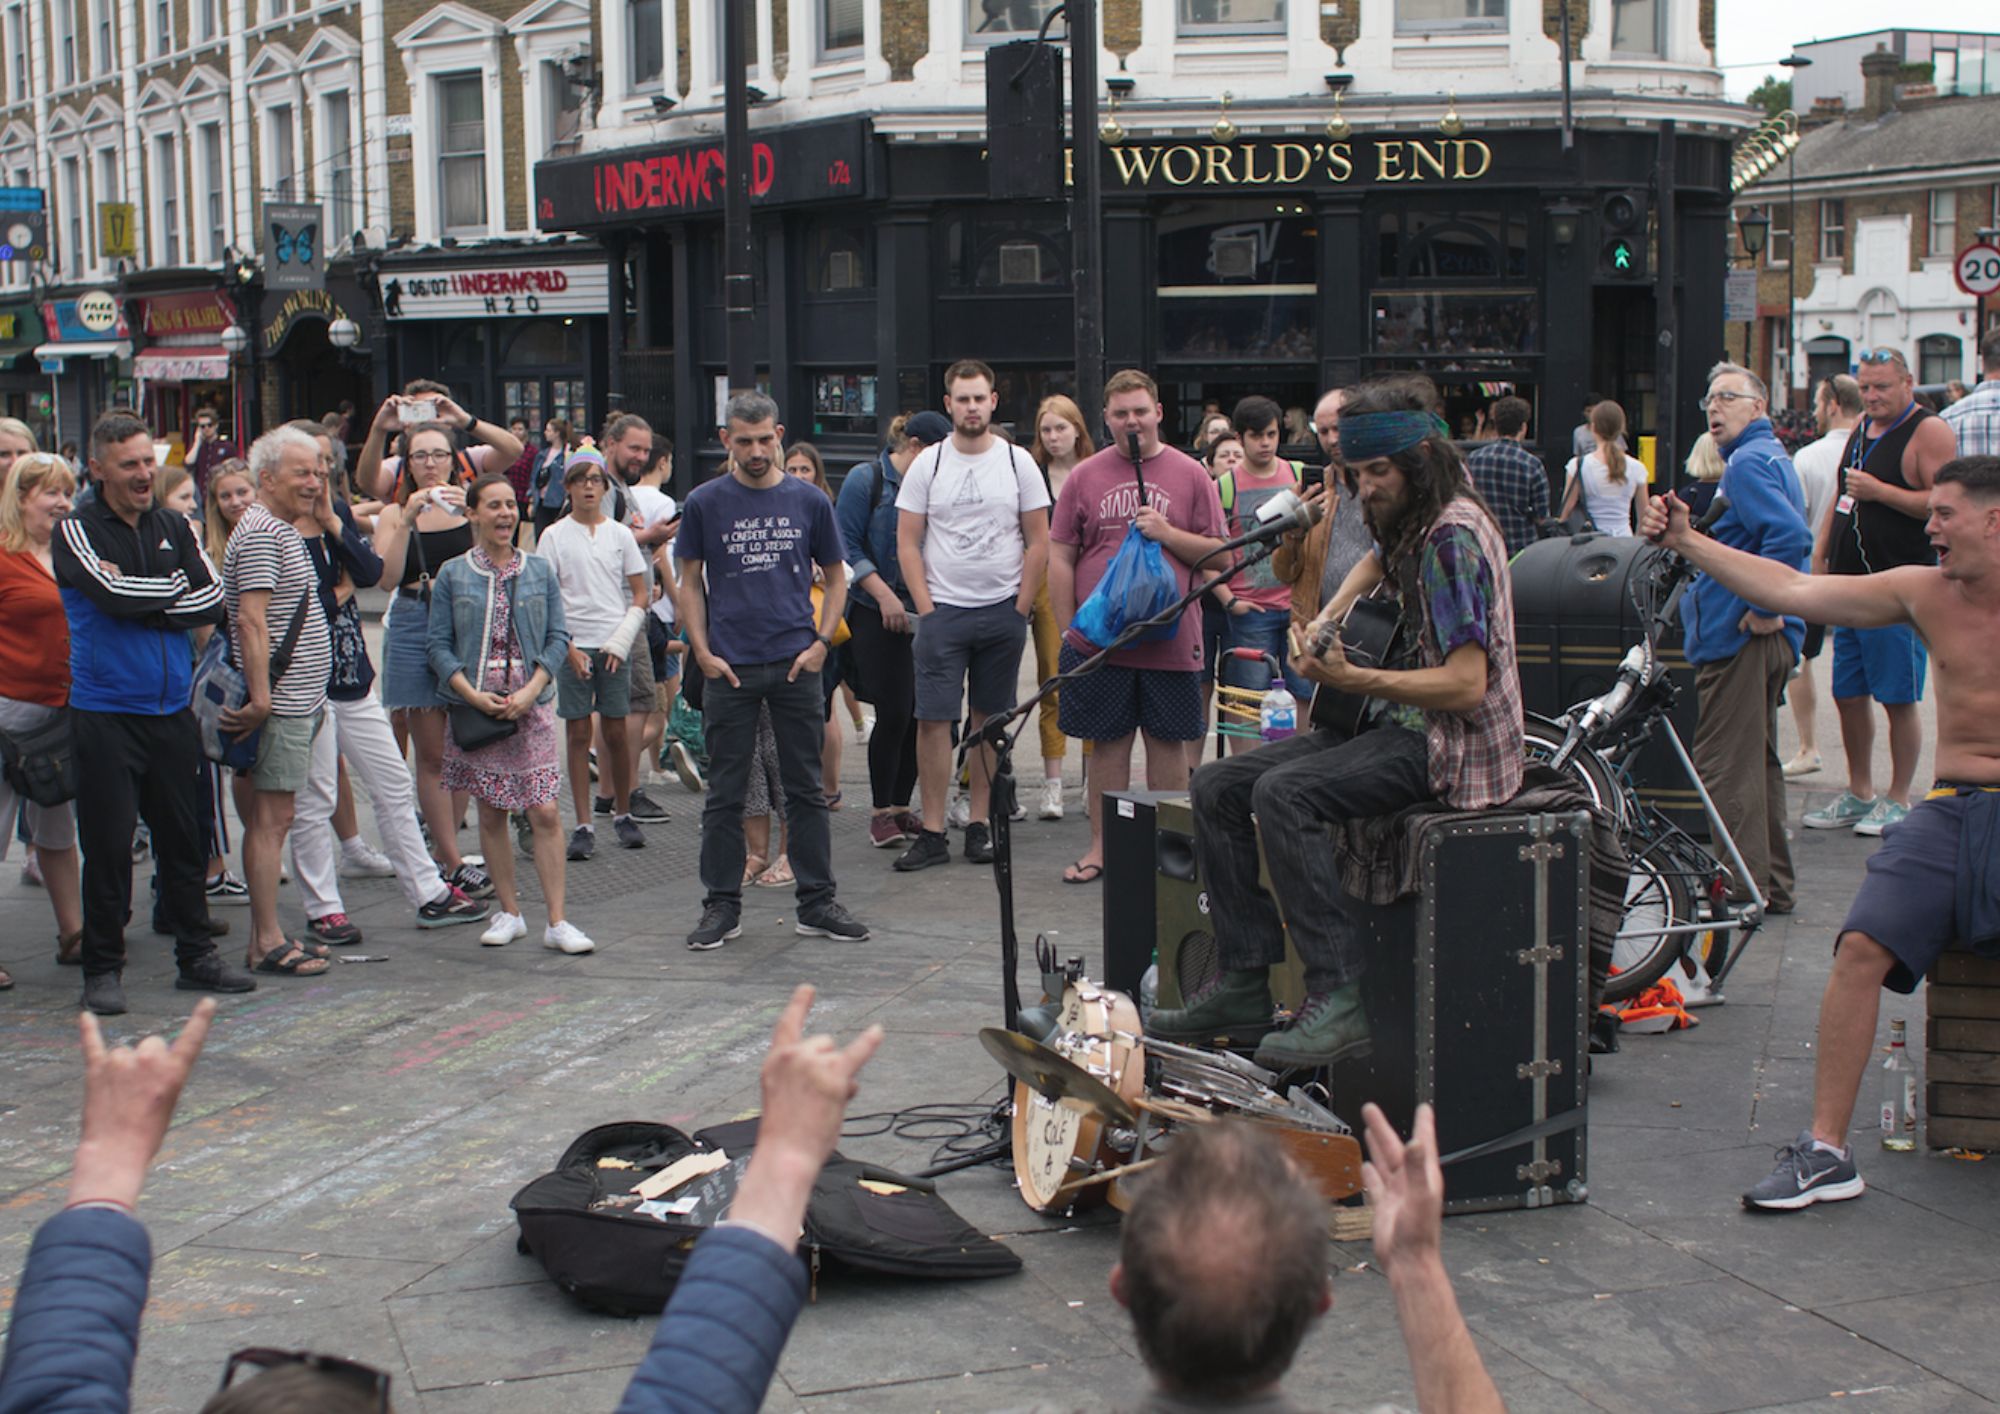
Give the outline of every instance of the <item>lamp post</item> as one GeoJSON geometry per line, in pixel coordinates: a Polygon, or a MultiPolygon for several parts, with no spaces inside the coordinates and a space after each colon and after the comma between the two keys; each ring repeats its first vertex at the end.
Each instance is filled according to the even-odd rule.
{"type": "MultiPolygon", "coordinates": [[[[1767,243],[1770,221],[1768,214],[1759,206],[1740,216],[1737,223],[1740,239],[1753,271],[1767,243]]],[[[1752,345],[1755,317],[1754,308],[1751,316],[1745,320],[1745,339],[1744,366],[1749,367],[1753,359],[1752,345]]]]}
{"type": "Polygon", "coordinates": [[[246,422],[241,404],[238,382],[238,368],[241,358],[252,342],[250,334],[239,324],[231,324],[219,335],[219,343],[228,358],[231,388],[231,412],[239,445],[248,445],[244,433],[246,422]]]}
{"type": "MultiPolygon", "coordinates": [[[[1787,199],[1788,220],[1787,227],[1789,246],[1787,264],[1786,372],[1787,384],[1787,406],[1791,405],[1796,378],[1794,371],[1799,342],[1795,326],[1796,264],[1798,258],[1796,194],[1796,144],[1788,154],[1787,199]]],[[[1793,54],[1779,61],[1780,66],[1792,71],[1793,97],[1792,107],[1796,118],[1798,96],[1796,90],[1798,70],[1812,66],[1814,61],[1809,57],[1793,54]]]]}

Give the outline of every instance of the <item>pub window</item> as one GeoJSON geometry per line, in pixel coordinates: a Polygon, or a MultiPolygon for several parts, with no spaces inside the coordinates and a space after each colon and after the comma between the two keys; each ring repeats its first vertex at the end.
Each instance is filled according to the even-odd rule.
{"type": "Polygon", "coordinates": [[[812,294],[834,294],[867,290],[873,287],[874,281],[867,227],[823,224],[813,230],[809,239],[808,289],[812,294]]]}
{"type": "Polygon", "coordinates": [[[439,114],[438,143],[441,195],[441,224],[446,232],[483,232],[488,220],[486,177],[483,76],[477,73],[446,76],[438,80],[437,95],[439,114]]]}
{"type": "Polygon", "coordinates": [[[1211,35],[1260,34],[1282,34],[1285,27],[1285,0],[1177,0],[1178,30],[1184,36],[1199,37],[1211,35]]]}
{"type": "Polygon", "coordinates": [[[504,362],[509,368],[534,368],[583,363],[584,355],[579,331],[571,320],[542,319],[526,322],[508,345],[504,362]]]}
{"type": "Polygon", "coordinates": [[[1539,351],[1538,296],[1533,290],[1377,291],[1371,299],[1371,352],[1377,354],[1489,359],[1539,351]]]}
{"type": "Polygon", "coordinates": [[[1926,254],[1933,257],[1954,255],[1956,248],[1957,192],[1949,189],[1934,189],[1929,194],[1928,244],[1926,254]]]}
{"type": "Polygon", "coordinates": [[[1617,54],[1658,56],[1664,53],[1667,0],[1612,0],[1612,51],[1617,54]]]}
{"type": "Polygon", "coordinates": [[[1317,228],[1301,207],[1252,201],[1176,204],[1163,210],[1157,222],[1161,356],[1166,359],[1299,361],[1313,356],[1317,228]]]}
{"type": "Polygon", "coordinates": [[[1395,0],[1395,29],[1398,34],[1419,34],[1443,32],[1504,32],[1507,24],[1505,0],[1395,0]]]}
{"type": "Polygon", "coordinates": [[[629,64],[629,88],[636,93],[660,86],[663,81],[664,59],[663,0],[627,0],[626,17],[629,64]]]}
{"type": "Polygon", "coordinates": [[[1524,280],[1528,278],[1528,220],[1519,212],[1499,210],[1428,211],[1407,209],[1383,213],[1378,219],[1378,278],[1385,280],[1524,280]]]}
{"type": "Polygon", "coordinates": [[[1845,205],[1844,199],[1823,199],[1819,204],[1819,231],[1818,259],[1822,261],[1844,261],[1846,250],[1845,205]]]}
{"type": "Polygon", "coordinates": [[[875,373],[856,370],[816,370],[811,373],[814,436],[833,431],[863,431],[872,429],[876,420],[877,398],[877,379],[875,373]]]}
{"type": "Polygon", "coordinates": [[[1061,217],[1015,216],[992,219],[958,215],[945,223],[946,284],[955,289],[1060,290],[1068,284],[1068,244],[1061,217]]]}
{"type": "Polygon", "coordinates": [[[819,54],[822,59],[860,49],[864,42],[864,0],[819,0],[819,54]]]}
{"type": "Polygon", "coordinates": [[[528,425],[531,437],[539,434],[545,425],[542,410],[542,384],[539,378],[502,379],[502,393],[503,415],[509,424],[517,418],[528,425]]]}
{"type": "MultiPolygon", "coordinates": [[[[965,26],[969,44],[986,44],[1036,33],[1058,0],[968,0],[965,26]]],[[[1066,26],[1059,20],[1049,28],[1052,37],[1066,34],[1066,26]]]]}
{"type": "Polygon", "coordinates": [[[1918,381],[1923,384],[1940,384],[1962,377],[1962,345],[1959,339],[1950,335],[1934,334],[1922,337],[1918,342],[1918,381]]]}
{"type": "Polygon", "coordinates": [[[473,369],[483,376],[487,357],[487,325],[481,321],[465,321],[456,326],[445,345],[444,356],[439,362],[442,367],[452,369],[473,369]]]}

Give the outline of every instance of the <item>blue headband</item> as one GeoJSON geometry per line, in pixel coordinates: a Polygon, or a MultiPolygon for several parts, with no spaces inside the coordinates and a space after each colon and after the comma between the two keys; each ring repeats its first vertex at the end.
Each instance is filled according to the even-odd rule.
{"type": "Polygon", "coordinates": [[[1343,459],[1352,462],[1386,457],[1410,449],[1431,436],[1448,436],[1447,425],[1433,413],[1413,409],[1343,415],[1339,422],[1339,445],[1343,459]]]}

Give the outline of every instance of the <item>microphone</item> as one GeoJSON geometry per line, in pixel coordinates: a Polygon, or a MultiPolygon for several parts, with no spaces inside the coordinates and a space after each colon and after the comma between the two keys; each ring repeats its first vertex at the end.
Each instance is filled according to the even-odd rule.
{"type": "Polygon", "coordinates": [[[1296,530],[1307,531],[1325,517],[1325,501],[1307,502],[1292,490],[1286,489],[1264,501],[1255,512],[1255,524],[1247,537],[1255,543],[1296,530]]]}
{"type": "Polygon", "coordinates": [[[1135,430],[1127,433],[1127,450],[1129,458],[1136,464],[1142,463],[1141,445],[1139,433],[1135,430]]]}

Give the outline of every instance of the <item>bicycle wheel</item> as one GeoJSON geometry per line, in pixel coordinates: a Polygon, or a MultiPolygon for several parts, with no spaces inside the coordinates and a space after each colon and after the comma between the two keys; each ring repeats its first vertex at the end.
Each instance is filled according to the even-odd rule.
{"type": "Polygon", "coordinates": [[[1648,858],[1633,859],[1626,889],[1626,910],[1614,943],[1612,965],[1616,969],[1605,984],[1602,1001],[1615,1003],[1629,1000],[1663,977],[1688,943],[1691,935],[1663,931],[1671,926],[1695,921],[1691,896],[1683,879],[1648,858]]]}
{"type": "MultiPolygon", "coordinates": [[[[1589,794],[1593,807],[1605,812],[1622,833],[1626,819],[1626,806],[1623,794],[1612,771],[1595,753],[1586,748],[1575,753],[1566,764],[1563,771],[1589,794]]],[[[1548,765],[1559,752],[1565,740],[1565,731],[1552,721],[1527,713],[1524,724],[1526,758],[1530,764],[1548,765]]]]}

